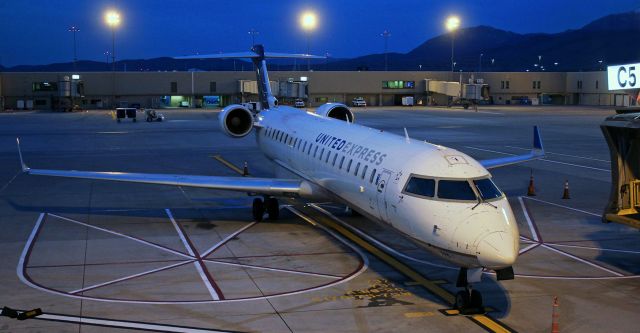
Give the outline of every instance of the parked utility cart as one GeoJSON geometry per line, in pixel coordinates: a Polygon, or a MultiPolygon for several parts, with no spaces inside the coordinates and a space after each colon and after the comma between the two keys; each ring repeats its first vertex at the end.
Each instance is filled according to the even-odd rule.
{"type": "Polygon", "coordinates": [[[131,118],[135,123],[136,121],[136,108],[116,108],[116,114],[117,122],[121,122],[121,119],[127,118],[131,118]]]}

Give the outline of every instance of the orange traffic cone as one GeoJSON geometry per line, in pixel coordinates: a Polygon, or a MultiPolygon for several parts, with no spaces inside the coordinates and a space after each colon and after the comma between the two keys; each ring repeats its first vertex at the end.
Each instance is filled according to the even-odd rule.
{"type": "Polygon", "coordinates": [[[555,296],[553,301],[552,320],[552,325],[551,332],[554,333],[559,333],[559,302],[557,296],[555,296]]]}
{"type": "Polygon", "coordinates": [[[562,198],[563,199],[570,199],[569,188],[569,184],[567,179],[565,182],[563,195],[562,198]]]}
{"type": "Polygon", "coordinates": [[[536,196],[535,191],[534,180],[532,172],[531,173],[530,179],[528,187],[527,196],[536,196]]]}
{"type": "Polygon", "coordinates": [[[248,163],[246,162],[244,162],[243,172],[243,176],[248,176],[249,174],[248,167],[248,163]]]}

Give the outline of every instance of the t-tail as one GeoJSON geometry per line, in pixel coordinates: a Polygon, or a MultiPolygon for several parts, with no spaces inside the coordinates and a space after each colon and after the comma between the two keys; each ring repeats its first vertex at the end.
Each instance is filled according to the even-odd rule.
{"type": "Polygon", "coordinates": [[[263,45],[257,44],[252,47],[251,52],[228,53],[185,56],[177,57],[173,57],[176,59],[219,59],[242,58],[248,58],[252,60],[256,70],[256,75],[259,97],[259,101],[263,109],[270,109],[278,106],[278,102],[276,98],[272,93],[268,74],[266,58],[290,58],[313,59],[324,59],[325,57],[306,54],[291,54],[281,53],[265,52],[263,45]]]}

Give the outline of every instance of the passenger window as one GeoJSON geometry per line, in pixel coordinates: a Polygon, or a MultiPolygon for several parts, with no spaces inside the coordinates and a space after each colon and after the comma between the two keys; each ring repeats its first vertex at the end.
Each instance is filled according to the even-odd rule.
{"type": "Polygon", "coordinates": [[[442,199],[463,200],[476,200],[476,196],[469,184],[467,180],[440,180],[438,183],[438,197],[442,199]]]}
{"type": "Polygon", "coordinates": [[[313,147],[313,144],[309,144],[308,153],[309,156],[310,154],[310,153],[313,147]]]}
{"type": "Polygon", "coordinates": [[[356,176],[358,175],[358,171],[360,166],[360,162],[358,162],[355,168],[354,175],[356,176]]]}
{"type": "Polygon", "coordinates": [[[304,152],[305,151],[307,146],[307,142],[305,140],[302,151],[304,152]]]}
{"type": "Polygon", "coordinates": [[[286,143],[287,142],[289,137],[287,133],[286,135],[285,133],[283,142],[286,143]]]}
{"type": "Polygon", "coordinates": [[[370,183],[373,183],[374,178],[377,170],[375,169],[373,169],[370,177],[370,183]]]}
{"type": "Polygon", "coordinates": [[[502,193],[493,182],[489,177],[485,179],[478,179],[473,181],[480,195],[484,200],[488,200],[502,197],[502,193]]]}
{"type": "Polygon", "coordinates": [[[322,148],[319,156],[319,160],[323,160],[322,159],[324,152],[324,150],[326,149],[322,148]]]}
{"type": "Polygon", "coordinates": [[[428,197],[434,197],[435,191],[435,180],[433,179],[420,178],[416,177],[411,177],[406,186],[404,191],[407,193],[414,194],[421,196],[428,197]]]}
{"type": "Polygon", "coordinates": [[[352,159],[350,159],[348,163],[346,171],[347,171],[347,173],[349,172],[351,167],[352,161],[352,159]]]}
{"type": "Polygon", "coordinates": [[[343,166],[345,160],[345,156],[342,156],[341,159],[339,166],[340,171],[341,170],[343,166]]]}
{"type": "Polygon", "coordinates": [[[314,150],[313,158],[314,157],[315,158],[317,156],[318,146],[316,146],[314,150]]]}
{"type": "Polygon", "coordinates": [[[325,158],[325,163],[328,163],[331,153],[330,149],[328,152],[327,150],[326,160],[325,158]]]}
{"type": "Polygon", "coordinates": [[[336,162],[338,155],[339,154],[335,153],[334,156],[332,164],[332,166],[334,166],[335,168],[336,162]]]}
{"type": "Polygon", "coordinates": [[[361,174],[361,179],[364,179],[368,168],[368,165],[365,165],[363,169],[362,176],[361,174]]]}

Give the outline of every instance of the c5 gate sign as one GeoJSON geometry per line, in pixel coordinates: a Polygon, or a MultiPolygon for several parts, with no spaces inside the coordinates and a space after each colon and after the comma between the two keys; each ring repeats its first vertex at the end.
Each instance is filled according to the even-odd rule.
{"type": "Polygon", "coordinates": [[[620,65],[612,66],[608,66],[608,86],[609,90],[617,90],[640,89],[640,78],[637,76],[640,76],[640,62],[635,64],[620,65]]]}

